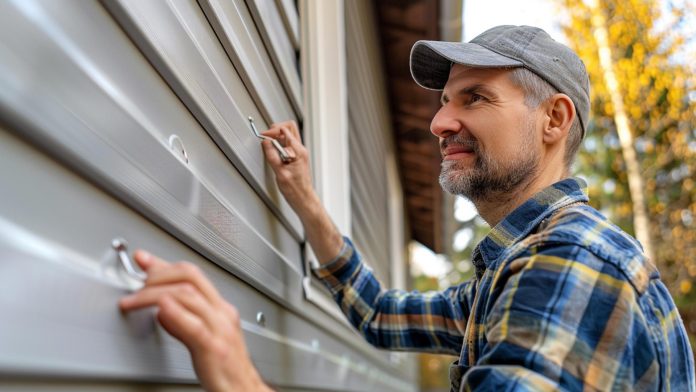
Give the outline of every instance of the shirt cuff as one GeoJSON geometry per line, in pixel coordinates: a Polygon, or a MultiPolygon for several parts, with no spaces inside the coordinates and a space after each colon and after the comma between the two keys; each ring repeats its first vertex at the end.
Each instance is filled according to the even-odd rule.
{"type": "Polygon", "coordinates": [[[329,289],[334,294],[341,290],[350,280],[357,270],[361,263],[360,257],[353,244],[350,238],[343,236],[343,245],[338,255],[332,260],[317,267],[311,270],[329,289]]]}

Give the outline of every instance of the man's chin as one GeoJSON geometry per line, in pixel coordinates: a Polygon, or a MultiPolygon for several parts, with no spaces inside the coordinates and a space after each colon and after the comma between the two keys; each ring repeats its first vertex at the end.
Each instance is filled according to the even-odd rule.
{"type": "Polygon", "coordinates": [[[467,177],[477,174],[475,173],[481,169],[476,166],[475,162],[470,161],[467,159],[465,160],[443,160],[441,166],[441,176],[445,176],[452,179],[463,177],[467,177]]]}
{"type": "Polygon", "coordinates": [[[440,175],[439,180],[441,187],[448,193],[459,196],[470,197],[471,189],[472,176],[475,169],[471,168],[443,168],[443,169],[440,175]]]}

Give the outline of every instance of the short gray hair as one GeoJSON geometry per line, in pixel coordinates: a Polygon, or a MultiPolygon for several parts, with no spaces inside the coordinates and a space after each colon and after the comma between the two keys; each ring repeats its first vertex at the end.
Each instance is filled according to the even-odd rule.
{"type": "MultiPolygon", "coordinates": [[[[559,91],[534,73],[523,67],[513,68],[510,76],[512,83],[521,88],[525,96],[525,104],[530,108],[536,108],[555,94],[559,93],[559,91]]],[[[578,115],[576,114],[568,135],[564,157],[564,163],[569,170],[574,160],[582,140],[582,130],[578,115]]]]}

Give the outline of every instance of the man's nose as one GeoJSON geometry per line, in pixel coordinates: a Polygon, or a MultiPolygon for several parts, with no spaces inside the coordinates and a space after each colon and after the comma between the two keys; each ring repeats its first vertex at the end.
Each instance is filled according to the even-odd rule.
{"type": "Polygon", "coordinates": [[[431,122],[430,130],[432,134],[441,138],[445,138],[459,132],[462,126],[458,119],[454,115],[452,109],[446,104],[441,107],[433,118],[431,122]]]}

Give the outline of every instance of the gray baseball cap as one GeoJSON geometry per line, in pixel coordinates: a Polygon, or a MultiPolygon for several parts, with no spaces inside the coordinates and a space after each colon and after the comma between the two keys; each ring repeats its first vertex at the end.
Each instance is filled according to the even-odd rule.
{"type": "Polygon", "coordinates": [[[589,78],[583,62],[572,50],[551,38],[544,30],[535,27],[502,25],[492,28],[477,36],[468,43],[458,42],[428,41],[423,40],[416,42],[412,48],[410,58],[410,66],[412,77],[422,87],[434,90],[442,90],[447,82],[451,66],[457,64],[479,68],[511,68],[524,67],[539,76],[573,101],[582,126],[584,136],[588,123],[590,107],[589,88],[589,78]]]}

